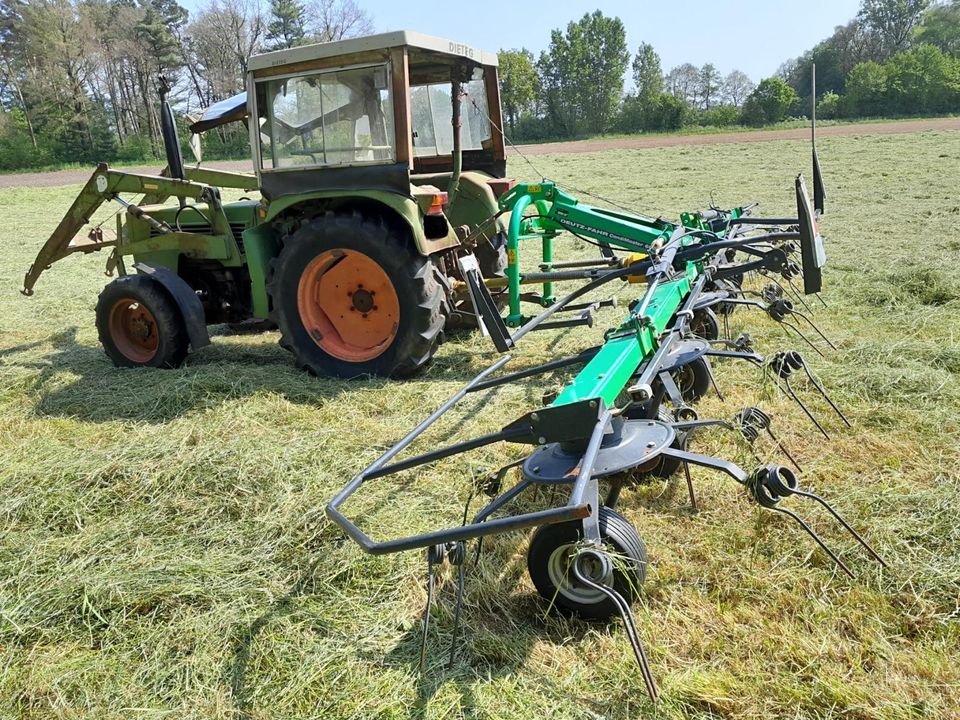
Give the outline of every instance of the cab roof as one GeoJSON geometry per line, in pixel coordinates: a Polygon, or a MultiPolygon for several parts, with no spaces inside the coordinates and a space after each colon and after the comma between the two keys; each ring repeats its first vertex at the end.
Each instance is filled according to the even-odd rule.
{"type": "Polygon", "coordinates": [[[407,47],[451,57],[464,57],[485,66],[498,66],[497,54],[482,50],[466,44],[407,30],[401,30],[342,40],[301,46],[252,56],[248,62],[248,70],[253,71],[321,59],[392,48],[407,47]]]}

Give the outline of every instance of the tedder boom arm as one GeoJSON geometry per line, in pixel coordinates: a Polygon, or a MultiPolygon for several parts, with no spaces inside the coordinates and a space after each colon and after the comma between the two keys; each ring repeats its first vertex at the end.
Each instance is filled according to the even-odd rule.
{"type": "MultiPolygon", "coordinates": [[[[41,250],[25,275],[22,294],[32,295],[34,286],[42,272],[55,262],[75,252],[88,252],[115,245],[117,240],[105,240],[97,227],[86,238],[77,235],[103,203],[117,198],[119,193],[162,195],[196,199],[204,198],[210,191],[210,186],[201,183],[158,176],[136,174],[110,170],[106,164],[100,164],[97,168],[41,250]]],[[[127,212],[137,217],[147,218],[138,206],[127,204],[127,212]]]]}

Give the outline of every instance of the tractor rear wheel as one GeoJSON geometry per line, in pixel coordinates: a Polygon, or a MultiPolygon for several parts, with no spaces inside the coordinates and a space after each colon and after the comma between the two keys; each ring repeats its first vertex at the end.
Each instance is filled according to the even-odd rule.
{"type": "Polygon", "coordinates": [[[317,374],[350,378],[365,375],[406,377],[415,373],[431,359],[441,339],[449,308],[439,272],[430,259],[419,255],[402,235],[379,220],[363,219],[359,214],[330,213],[306,222],[285,241],[281,254],[273,261],[267,287],[272,306],[272,317],[281,331],[281,345],[294,353],[297,365],[317,374]]]}
{"type": "Polygon", "coordinates": [[[155,367],[170,368],[179,367],[187,356],[189,341],[184,322],[178,307],[163,287],[153,279],[142,275],[127,275],[112,281],[100,294],[96,308],[96,322],[99,338],[108,357],[119,367],[155,367]]]}

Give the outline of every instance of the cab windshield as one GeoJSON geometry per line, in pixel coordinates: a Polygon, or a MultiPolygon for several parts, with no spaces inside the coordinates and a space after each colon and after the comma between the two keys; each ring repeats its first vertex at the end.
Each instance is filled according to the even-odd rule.
{"type": "Polygon", "coordinates": [[[388,65],[384,64],[266,81],[258,84],[258,107],[261,113],[261,165],[265,170],[292,167],[392,163],[395,157],[393,112],[388,65]]]}

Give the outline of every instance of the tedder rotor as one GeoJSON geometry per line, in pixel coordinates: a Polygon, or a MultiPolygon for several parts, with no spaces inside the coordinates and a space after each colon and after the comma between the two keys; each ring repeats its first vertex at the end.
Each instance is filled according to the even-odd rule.
{"type": "Polygon", "coordinates": [[[786,501],[797,498],[815,501],[881,564],[882,558],[825,499],[801,486],[795,459],[773,432],[771,416],[760,407],[744,407],[725,418],[700,418],[694,404],[712,388],[720,394],[711,363],[739,359],[757,366],[795,401],[826,436],[827,430],[801,395],[814,391],[849,425],[803,357],[793,349],[761,356],[748,335],[731,337],[726,317],[738,307],[756,308],[819,353],[831,343],[811,319],[812,307],[797,310],[811,298],[819,304],[825,253],[819,226],[825,195],[814,143],[814,198],[811,202],[802,175],[795,181],[796,217],[754,218],[751,207],[684,213],[678,222],[584,205],[549,181],[517,185],[498,198],[501,212],[511,212],[507,236],[508,263],[504,280],[493,285],[507,295],[505,315],[470,257],[461,260],[462,279],[479,317],[501,355],[375,461],[352,478],[327,504],[326,515],[366,552],[377,554],[426,550],[428,603],[424,618],[420,657],[423,670],[437,566],[449,561],[459,577],[450,660],[455,656],[469,542],[474,541],[479,561],[483,537],[534,528],[527,554],[528,572],[537,591],[557,610],[591,619],[622,618],[651,699],[658,698],[657,684],[634,626],[631,606],[647,574],[647,548],[635,528],[616,510],[622,491],[645,479],[684,473],[692,507],[697,508],[691,467],[716,471],[736,482],[759,506],[790,518],[848,575],[854,576],[848,565],[786,501]],[[379,486],[411,470],[496,444],[528,447],[527,453],[490,472],[482,487],[491,499],[469,519],[475,487],[469,492],[461,524],[402,537],[376,538],[344,508],[372,480],[379,486]],[[411,455],[404,454],[434,424],[468,397],[504,385],[561,371],[575,372],[559,394],[488,434],[411,455]],[[603,341],[577,353],[512,372],[504,370],[529,331],[583,324],[599,301],[583,298],[615,281],[629,281],[640,290],[620,324],[604,332],[603,341]],[[752,448],[764,434],[796,468],[761,462],[752,469],[690,449],[699,434],[708,429],[731,431],[752,448]],[[563,230],[600,246],[601,255],[593,260],[552,262],[553,240],[563,230]],[[544,309],[531,319],[521,315],[519,303],[523,281],[544,282],[544,309]],[[520,247],[538,241],[544,254],[538,270],[525,273],[520,265],[520,247]],[[554,298],[554,282],[581,280],[576,289],[554,298]],[[543,502],[542,487],[561,492],[562,502],[543,502]]]}

